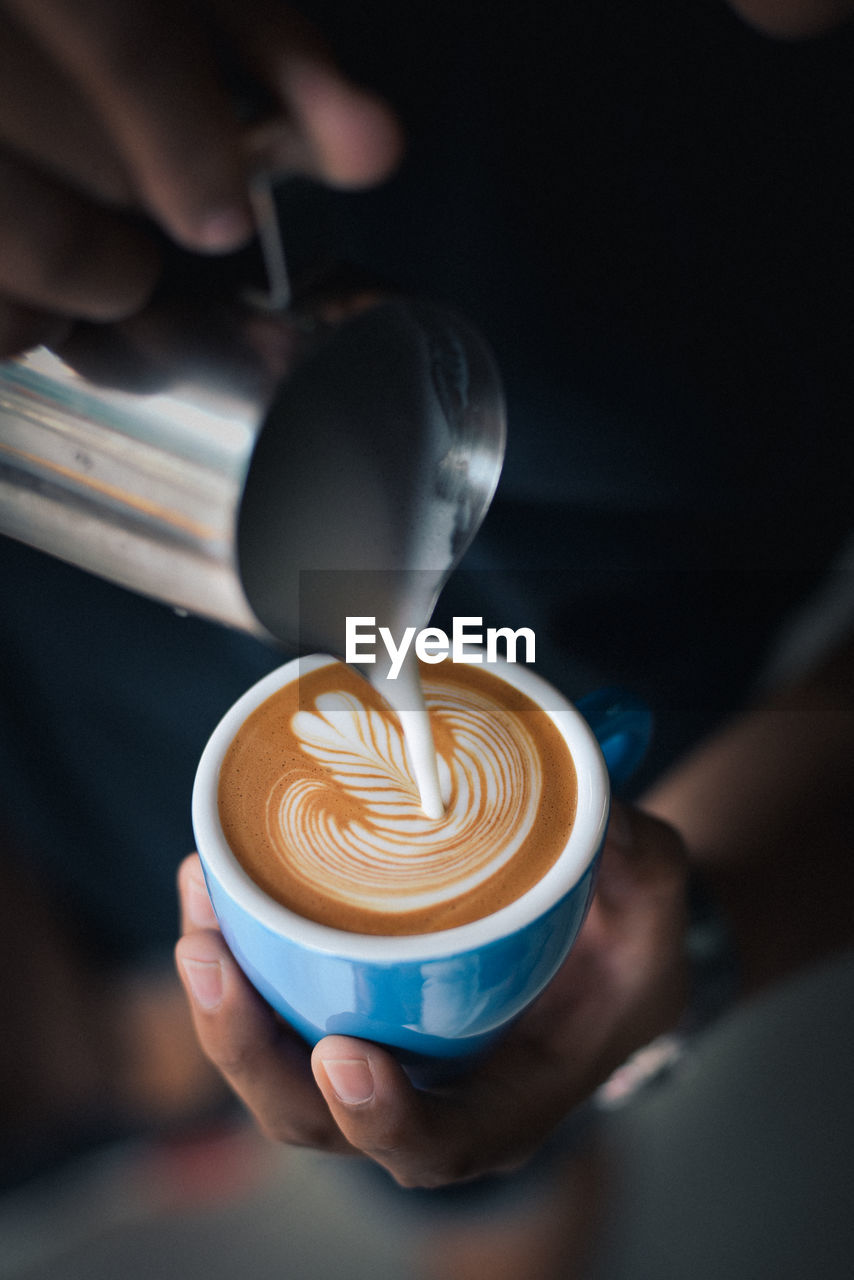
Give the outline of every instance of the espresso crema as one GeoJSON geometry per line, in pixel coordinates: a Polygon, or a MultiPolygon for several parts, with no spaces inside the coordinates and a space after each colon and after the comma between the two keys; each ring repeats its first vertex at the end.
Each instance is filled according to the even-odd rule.
{"type": "Polygon", "coordinates": [[[305,917],[342,929],[368,934],[414,934],[449,928],[489,914],[519,897],[542,877],[566,845],[575,812],[577,793],[574,767],[564,739],[548,715],[520,691],[482,667],[448,663],[422,669],[423,689],[436,747],[445,812],[440,819],[425,817],[397,717],[361,677],[339,662],[317,669],[278,691],[248,717],[228,749],[219,780],[219,816],[229,846],[252,879],[273,898],[305,917]]]}

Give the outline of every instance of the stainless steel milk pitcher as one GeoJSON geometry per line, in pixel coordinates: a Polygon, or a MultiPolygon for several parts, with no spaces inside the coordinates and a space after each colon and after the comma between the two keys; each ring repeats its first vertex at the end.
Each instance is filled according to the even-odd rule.
{"type": "MultiPolygon", "coordinates": [[[[439,588],[481,521],[498,480],[504,444],[504,412],[498,375],[489,349],[469,324],[439,305],[357,292],[324,296],[285,313],[272,313],[193,287],[165,296],[132,321],[110,326],[80,325],[61,357],[42,348],[0,365],[0,531],[108,579],[178,607],[298,648],[319,647],[341,653],[342,610],[365,607],[364,591],[304,591],[305,576],[328,573],[341,588],[352,574],[415,571],[416,610],[428,614],[439,588]]],[[[398,594],[371,601],[391,621],[398,594]]]]}

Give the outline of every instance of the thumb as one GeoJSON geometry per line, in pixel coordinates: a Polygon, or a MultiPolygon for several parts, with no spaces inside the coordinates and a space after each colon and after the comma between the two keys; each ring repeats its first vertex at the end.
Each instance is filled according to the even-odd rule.
{"type": "Polygon", "coordinates": [[[372,1043],[341,1036],[330,1036],[318,1043],[312,1055],[312,1067],[316,1081],[341,1132],[353,1146],[385,1168],[402,1187],[438,1187],[470,1178],[478,1171],[468,1157],[469,1142],[458,1140],[468,1129],[454,1100],[454,1091],[431,1093],[416,1089],[394,1056],[372,1043]]]}

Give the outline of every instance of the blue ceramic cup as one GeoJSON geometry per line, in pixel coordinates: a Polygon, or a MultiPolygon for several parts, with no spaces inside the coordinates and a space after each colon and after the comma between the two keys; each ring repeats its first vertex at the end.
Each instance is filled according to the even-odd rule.
{"type": "Polygon", "coordinates": [[[486,1048],[546,986],[570,950],[588,910],[608,819],[611,780],[625,777],[644,754],[650,733],[650,715],[643,705],[618,691],[601,691],[576,708],[526,666],[491,662],[489,671],[523,691],[548,713],[566,741],[577,772],[578,794],[576,817],[562,853],[540,881],[518,899],[485,918],[436,933],[381,937],[344,932],[303,918],[268,897],[247,875],[226,844],[217,813],[218,774],[227,748],[247,716],[277,690],[306,671],[333,661],[317,654],[290,662],[261,680],[233,705],[215,730],[200,760],[193,793],[193,826],[207,884],[224,937],[242,969],[265,999],[310,1043],[332,1033],[362,1037],[394,1048],[404,1063],[421,1064],[465,1058],[486,1048]]]}

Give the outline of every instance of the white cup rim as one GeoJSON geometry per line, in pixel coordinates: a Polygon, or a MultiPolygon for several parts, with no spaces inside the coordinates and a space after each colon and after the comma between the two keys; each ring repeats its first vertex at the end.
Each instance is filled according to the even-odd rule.
{"type": "Polygon", "coordinates": [[[551,868],[526,893],[488,916],[441,931],[409,935],[378,936],[348,932],[307,919],[269,897],[247,874],[227,844],[219,821],[217,799],[219,773],[227,749],[245,719],[273,693],[299,676],[337,661],[331,655],[315,654],[290,660],[255,683],[230,707],[214,730],[199,760],[192,796],[192,821],[201,861],[229,897],[267,929],[318,952],[378,963],[401,963],[450,956],[483,947],[517,932],[547,912],[583,878],[602,844],[608,820],[610,788],[606,764],[594,734],[580,712],[540,676],[526,666],[499,659],[489,662],[489,670],[531,697],[550,717],[569,747],[578,780],[577,813],[565,847],[551,868]]]}

